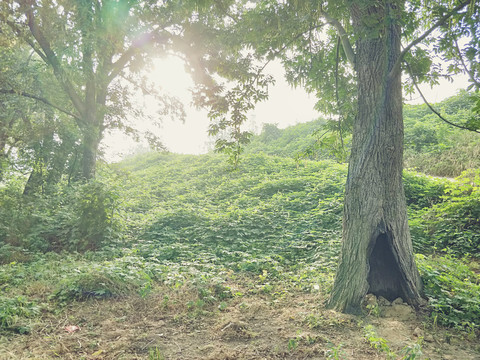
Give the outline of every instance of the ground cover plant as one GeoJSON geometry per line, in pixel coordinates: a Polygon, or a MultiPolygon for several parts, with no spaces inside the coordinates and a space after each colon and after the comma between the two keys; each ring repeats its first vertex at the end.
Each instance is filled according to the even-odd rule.
{"type": "MultiPolygon", "coordinates": [[[[400,358],[422,353],[433,359],[461,351],[465,359],[479,355],[472,342],[478,336],[480,295],[478,271],[468,260],[461,266],[455,256],[465,249],[463,241],[453,240],[440,249],[431,228],[439,220],[424,213],[451,206],[453,198],[470,196],[475,192],[466,175],[455,182],[430,178],[417,173],[404,173],[415,247],[421,255],[417,258],[432,312],[419,321],[412,313],[387,315],[390,310],[381,306],[366,308],[367,320],[326,311],[323,306],[331,289],[339,252],[343,189],[347,167],[332,161],[316,161],[258,155],[247,155],[235,172],[221,155],[188,156],[152,153],[129,159],[102,172],[105,182],[120,184],[115,191],[116,205],[112,220],[124,225],[121,240],[106,241],[97,251],[40,253],[35,249],[26,252],[27,262],[11,259],[0,268],[0,286],[2,294],[0,357],[15,358],[163,358],[167,359],[288,358],[325,358],[380,359],[391,353],[400,358]],[[399,319],[405,322],[396,339],[389,329],[398,326],[399,319]],[[447,346],[437,346],[446,339],[451,343],[447,346]]],[[[443,228],[454,229],[460,223],[447,221],[443,228]]],[[[471,226],[474,241],[475,228],[467,216],[464,227],[471,226]]],[[[471,207],[468,201],[460,202],[460,206],[471,207]]],[[[471,253],[477,244],[471,241],[471,253]]]]}
{"type": "MultiPolygon", "coordinates": [[[[405,105],[403,110],[405,126],[405,144],[404,165],[407,169],[438,177],[447,177],[454,178],[461,175],[464,170],[480,168],[480,141],[477,133],[456,128],[443,121],[425,105],[405,105]]],[[[327,159],[345,162],[350,151],[351,137],[348,133],[339,136],[337,127],[321,119],[290,126],[284,129],[279,129],[275,123],[265,124],[260,134],[253,136],[251,141],[245,148],[246,153],[255,153],[262,152],[269,155],[297,158],[306,158],[318,160],[327,159]]],[[[444,116],[448,121],[460,124],[472,121],[478,117],[472,109],[478,97],[473,92],[461,91],[458,94],[433,105],[434,109],[444,116]]]]}

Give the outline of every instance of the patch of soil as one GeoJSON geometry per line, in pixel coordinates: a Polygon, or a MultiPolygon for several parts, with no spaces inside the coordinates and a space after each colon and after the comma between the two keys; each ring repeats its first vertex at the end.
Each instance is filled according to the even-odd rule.
{"type": "Polygon", "coordinates": [[[324,300],[320,294],[284,293],[280,298],[273,295],[247,295],[228,300],[227,306],[219,307],[218,303],[191,305],[196,298],[193,292],[161,288],[145,299],[134,296],[126,298],[98,301],[92,300],[74,303],[59,313],[47,312],[28,335],[4,334],[0,339],[0,359],[10,360],[21,359],[139,359],[225,360],[268,359],[321,359],[330,358],[349,359],[385,359],[386,355],[373,348],[365,338],[363,329],[366,324],[373,325],[378,335],[386,340],[391,350],[399,354],[401,350],[423,338],[421,359],[480,359],[480,349],[463,338],[444,329],[429,330],[423,325],[422,320],[411,308],[402,303],[379,306],[380,311],[378,316],[357,317],[326,310],[320,305],[324,300]],[[75,329],[79,329],[69,332],[64,329],[75,329]]]}

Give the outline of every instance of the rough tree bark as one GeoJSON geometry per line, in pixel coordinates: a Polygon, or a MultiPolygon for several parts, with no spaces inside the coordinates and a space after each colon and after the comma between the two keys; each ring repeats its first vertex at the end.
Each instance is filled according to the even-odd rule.
{"type": "Polygon", "coordinates": [[[356,313],[360,312],[362,299],[368,292],[391,300],[400,297],[415,307],[421,303],[421,280],[415,263],[407,220],[406,204],[402,180],[403,160],[403,126],[401,72],[392,70],[401,52],[399,19],[404,0],[369,1],[355,1],[351,8],[354,30],[357,35],[355,67],[358,83],[358,112],[355,120],[345,197],[342,252],[329,306],[341,311],[356,313]]]}

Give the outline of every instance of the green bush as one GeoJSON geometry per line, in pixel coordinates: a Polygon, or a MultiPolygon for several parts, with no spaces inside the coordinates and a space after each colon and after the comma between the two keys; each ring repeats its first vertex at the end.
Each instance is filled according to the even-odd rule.
{"type": "Polygon", "coordinates": [[[147,272],[142,269],[142,258],[127,256],[122,258],[97,264],[91,264],[85,265],[77,269],[75,273],[66,275],[64,279],[60,282],[53,294],[53,298],[61,302],[69,302],[73,300],[85,300],[91,298],[108,298],[129,295],[133,293],[137,293],[143,296],[148,294],[151,288],[152,282],[152,278],[147,272]]]}
{"type": "Polygon", "coordinates": [[[24,324],[23,319],[37,316],[40,312],[39,306],[22,296],[18,296],[13,298],[2,297],[0,299],[0,330],[9,330],[24,333],[29,332],[29,328],[24,324]]]}
{"type": "Polygon", "coordinates": [[[0,242],[8,245],[0,258],[1,264],[28,258],[28,253],[66,250],[73,251],[83,251],[97,249],[118,235],[119,223],[116,217],[117,203],[117,193],[114,187],[96,181],[85,184],[64,184],[48,194],[38,194],[24,195],[19,184],[14,182],[0,190],[0,242]]]}
{"type": "Polygon", "coordinates": [[[420,209],[432,206],[443,201],[442,197],[444,194],[445,189],[448,183],[448,180],[442,179],[435,179],[419,173],[404,170],[403,175],[404,186],[407,204],[411,208],[416,209],[420,209]]]}
{"type": "Polygon", "coordinates": [[[480,329],[480,276],[476,274],[468,267],[467,263],[449,255],[437,257],[417,255],[417,264],[423,280],[425,294],[429,300],[429,304],[433,310],[432,318],[440,324],[448,326],[470,330],[480,329]]]}

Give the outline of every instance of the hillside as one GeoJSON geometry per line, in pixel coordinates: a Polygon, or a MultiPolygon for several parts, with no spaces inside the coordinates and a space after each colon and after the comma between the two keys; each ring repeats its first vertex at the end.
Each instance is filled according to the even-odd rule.
{"type": "MultiPolygon", "coordinates": [[[[187,156],[151,153],[129,159],[103,171],[101,176],[102,190],[93,184],[83,185],[88,191],[95,189],[97,196],[72,200],[96,203],[96,213],[106,215],[101,206],[108,208],[108,227],[98,229],[92,221],[84,242],[77,242],[77,253],[69,246],[67,227],[78,214],[79,207],[64,208],[58,205],[59,197],[51,197],[48,225],[40,221],[44,208],[36,210],[24,203],[13,211],[16,217],[23,210],[31,221],[31,235],[23,240],[23,247],[53,248],[58,252],[18,251],[13,229],[3,222],[3,227],[10,230],[0,269],[1,304],[0,313],[0,358],[71,359],[302,359],[306,358],[371,359],[397,358],[476,359],[480,353],[477,345],[480,311],[480,285],[477,262],[454,254],[474,253],[478,247],[478,189],[467,184],[479,181],[466,175],[456,183],[433,179],[414,173],[405,173],[407,196],[419,266],[430,302],[430,313],[417,314],[401,303],[390,304],[374,299],[366,305],[364,317],[353,317],[325,310],[324,305],[331,287],[339,253],[343,189],[347,168],[332,161],[302,161],[259,154],[246,156],[237,171],[233,171],[221,155],[187,156]],[[92,251],[94,236],[104,235],[103,244],[92,251]]],[[[13,194],[3,191],[2,202],[12,198],[13,194]]]]}
{"type": "MultiPolygon", "coordinates": [[[[405,105],[404,110],[405,136],[405,154],[404,159],[406,168],[434,176],[447,177],[458,177],[464,170],[480,168],[480,136],[476,133],[456,128],[444,122],[426,106],[428,105],[405,105]]],[[[268,155],[272,155],[295,158],[306,158],[316,160],[328,159],[340,161],[345,161],[345,155],[341,149],[341,141],[336,132],[331,131],[332,125],[318,118],[317,120],[280,129],[274,124],[265,124],[260,134],[253,137],[251,143],[246,146],[245,153],[252,154],[262,152],[268,155]]],[[[463,91],[456,95],[432,106],[451,122],[461,125],[478,118],[471,110],[475,100],[469,92],[463,91]]],[[[348,155],[351,135],[344,134],[343,144],[348,155]]]]}

